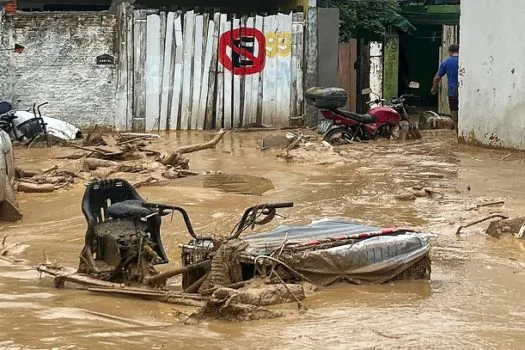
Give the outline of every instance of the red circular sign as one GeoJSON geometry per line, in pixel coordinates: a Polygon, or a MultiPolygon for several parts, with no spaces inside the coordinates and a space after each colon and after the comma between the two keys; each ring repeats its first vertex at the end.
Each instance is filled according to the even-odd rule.
{"type": "Polygon", "coordinates": [[[222,34],[219,40],[218,60],[228,70],[237,75],[249,75],[258,73],[264,70],[266,54],[266,40],[262,32],[254,28],[242,28],[229,31],[222,34]]]}

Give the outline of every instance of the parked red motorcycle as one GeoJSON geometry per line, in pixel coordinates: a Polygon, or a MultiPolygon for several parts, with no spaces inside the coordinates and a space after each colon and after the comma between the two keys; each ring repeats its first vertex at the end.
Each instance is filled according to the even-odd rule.
{"type": "MultiPolygon", "coordinates": [[[[406,124],[406,128],[419,138],[421,137],[415,126],[409,121],[407,112],[406,99],[413,95],[403,95],[399,97],[395,97],[389,102],[376,95],[377,99],[368,102],[369,106],[376,105],[365,114],[358,114],[340,109],[346,104],[347,98],[347,94],[345,90],[340,88],[311,88],[305,92],[307,103],[315,106],[320,109],[325,119],[333,121],[333,125],[324,135],[323,140],[335,145],[364,140],[372,140],[379,136],[386,138],[399,137],[400,123],[404,121],[406,124]]],[[[375,95],[370,89],[365,89],[361,92],[366,95],[372,94],[375,95]]],[[[410,88],[418,88],[420,83],[410,82],[410,88]]]]}

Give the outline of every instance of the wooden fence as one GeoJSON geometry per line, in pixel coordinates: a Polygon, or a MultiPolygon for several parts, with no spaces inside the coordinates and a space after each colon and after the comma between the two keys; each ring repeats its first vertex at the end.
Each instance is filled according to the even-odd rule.
{"type": "Polygon", "coordinates": [[[120,21],[126,24],[119,35],[128,42],[127,47],[121,47],[121,52],[127,52],[127,56],[120,58],[120,65],[126,72],[119,72],[121,96],[127,95],[128,112],[117,115],[117,127],[123,128],[131,124],[135,130],[196,130],[240,127],[255,124],[274,127],[289,126],[291,117],[303,115],[304,22],[302,13],[279,14],[268,16],[235,17],[234,15],[219,13],[210,14],[193,12],[153,12],[149,10],[127,11],[124,6],[120,21]]]}

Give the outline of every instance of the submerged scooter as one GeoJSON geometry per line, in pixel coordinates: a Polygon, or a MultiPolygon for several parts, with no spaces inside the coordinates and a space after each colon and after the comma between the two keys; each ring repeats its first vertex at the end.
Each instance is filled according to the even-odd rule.
{"type": "MultiPolygon", "coordinates": [[[[369,102],[370,110],[365,114],[360,114],[347,111],[340,108],[346,104],[347,98],[347,94],[345,90],[340,88],[312,88],[306,91],[305,96],[308,103],[321,109],[323,117],[333,122],[333,126],[325,133],[323,140],[328,142],[333,145],[345,144],[353,141],[372,140],[378,137],[390,138],[394,138],[398,137],[401,122],[405,122],[411,134],[418,138],[422,137],[415,126],[409,121],[406,104],[407,98],[414,95],[403,95],[399,97],[395,97],[389,102],[381,98],[376,94],[372,92],[369,88],[362,91],[363,95],[374,95],[378,98],[369,102]]],[[[415,82],[411,82],[409,88],[419,88],[419,83],[415,82]]]]}
{"type": "Polygon", "coordinates": [[[47,105],[47,102],[39,105],[33,104],[32,109],[25,111],[16,111],[11,104],[4,101],[0,101],[0,128],[7,133],[8,133],[12,141],[18,141],[29,144],[38,139],[43,139],[49,147],[53,138],[65,141],[71,141],[81,136],[80,130],[71,124],[61,120],[54,118],[43,116],[41,112],[41,107],[47,105]]]}

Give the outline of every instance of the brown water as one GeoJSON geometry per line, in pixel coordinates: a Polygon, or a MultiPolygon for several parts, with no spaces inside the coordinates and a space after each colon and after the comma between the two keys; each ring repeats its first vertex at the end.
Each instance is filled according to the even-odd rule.
{"type": "MultiPolygon", "coordinates": [[[[501,210],[513,216],[524,213],[525,158],[518,153],[501,162],[507,153],[459,146],[450,132],[436,132],[417,142],[397,143],[388,142],[354,145],[344,150],[344,154],[336,165],[311,165],[330,156],[319,154],[304,165],[277,159],[273,151],[262,152],[254,148],[261,134],[228,134],[218,148],[193,155],[190,164],[192,170],[220,170],[231,173],[265,176],[273,181],[275,189],[261,197],[222,193],[218,190],[204,189],[188,180],[165,187],[142,188],[139,192],[150,200],[180,205],[188,210],[198,232],[228,233],[245,207],[255,203],[293,200],[297,206],[284,212],[287,217],[271,224],[307,223],[313,219],[327,216],[349,218],[381,226],[410,225],[433,233],[433,269],[431,282],[403,282],[378,286],[340,285],[325,289],[306,300],[307,312],[298,316],[290,305],[290,315],[286,318],[245,323],[210,322],[189,326],[180,324],[171,305],[125,298],[111,298],[73,289],[54,289],[51,278],[40,278],[32,267],[43,261],[44,250],[49,260],[58,260],[62,265],[75,266],[84,239],[85,223],[80,208],[83,186],[52,194],[20,195],[20,202],[25,221],[15,224],[2,224],[0,234],[30,246],[21,256],[28,261],[17,265],[0,264],[0,348],[71,349],[176,349],[395,349],[525,349],[525,302],[521,293],[525,286],[525,245],[513,239],[494,240],[481,234],[483,225],[472,228],[459,238],[453,234],[460,223],[481,217],[492,211],[501,210]],[[444,199],[419,199],[414,202],[400,202],[393,199],[393,194],[414,184],[431,187],[445,193],[444,199]],[[485,200],[505,200],[505,207],[468,211],[470,207],[485,200]]],[[[46,150],[21,150],[17,152],[18,165],[28,169],[42,169],[57,163],[51,158],[65,151],[60,149],[46,150]]],[[[173,264],[178,264],[179,251],[176,245],[189,239],[179,220],[163,222],[163,239],[173,264]]],[[[201,140],[203,135],[191,134],[163,141],[168,146],[201,140]]]]}

